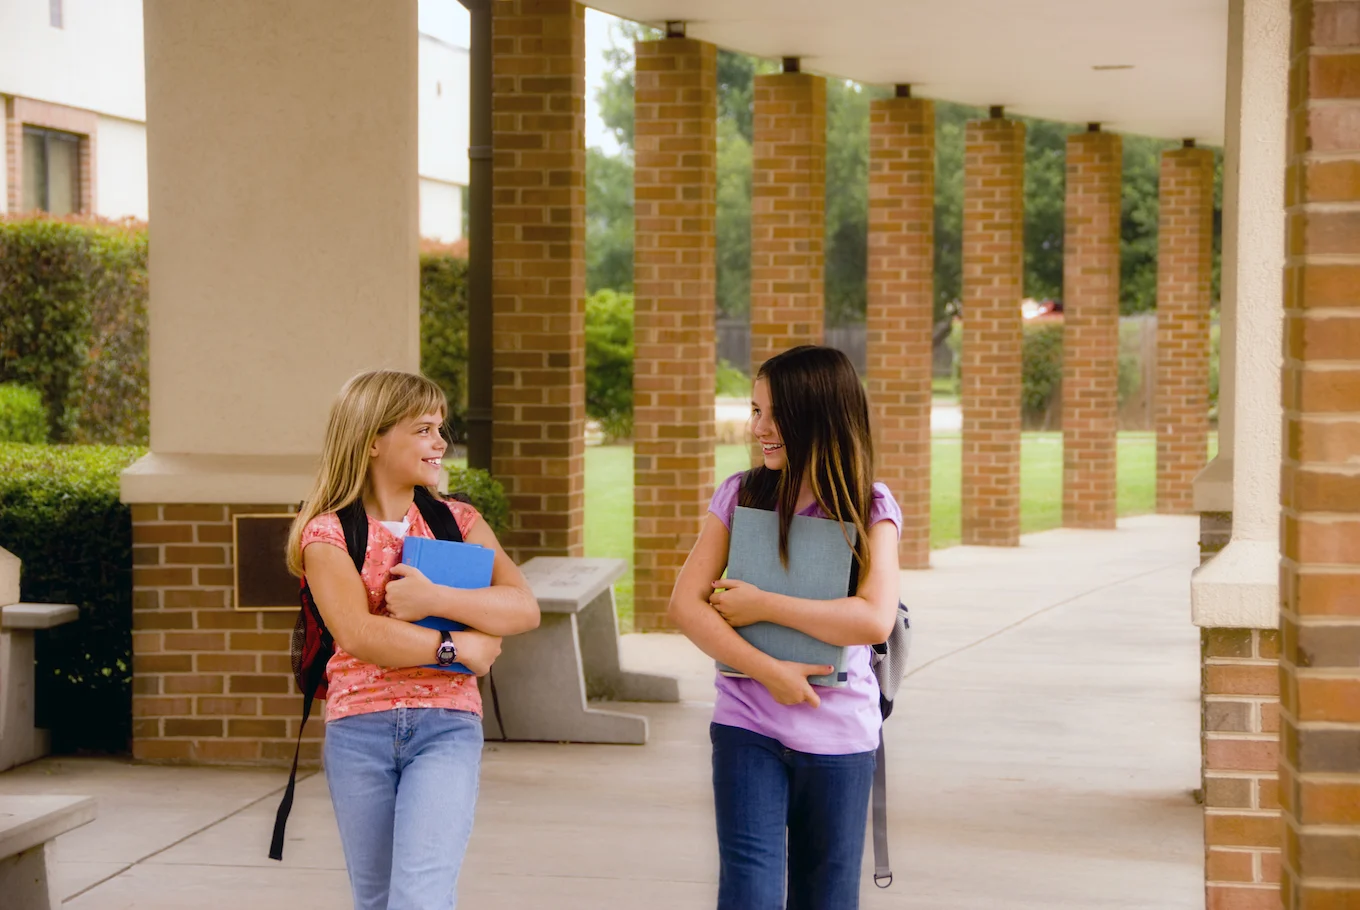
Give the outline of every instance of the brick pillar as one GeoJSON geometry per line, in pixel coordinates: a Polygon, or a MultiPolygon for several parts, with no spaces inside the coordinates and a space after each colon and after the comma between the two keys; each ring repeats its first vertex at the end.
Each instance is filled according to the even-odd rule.
{"type": "Polygon", "coordinates": [[[932,390],[933,263],[935,123],[932,101],[899,97],[870,103],[869,208],[867,300],[867,367],[879,476],[895,494],[904,514],[898,561],[903,568],[921,569],[929,566],[930,534],[930,421],[932,390]]]}
{"type": "Polygon", "coordinates": [[[824,323],[824,253],[826,118],[825,79],[811,74],[789,72],[755,76],[754,96],[750,310],[752,375],[768,357],[796,345],[822,343],[824,323]]]}
{"type": "Polygon", "coordinates": [[[584,112],[584,7],[573,0],[497,0],[493,15],[493,102],[494,192],[493,196],[494,422],[493,472],[504,485],[509,498],[512,528],[506,535],[506,548],[520,562],[537,555],[580,556],[583,552],[584,476],[584,211],[585,189],[584,112]]]}
{"type": "Polygon", "coordinates": [[[1278,906],[1274,883],[1279,882],[1281,836],[1278,787],[1279,697],[1279,632],[1239,628],[1202,628],[1201,633],[1202,659],[1202,781],[1205,811],[1205,869],[1207,906],[1214,908],[1249,910],[1278,906]]]}
{"type": "Polygon", "coordinates": [[[1360,202],[1360,3],[1298,1],[1293,4],[1286,200],[1285,358],[1282,373],[1284,420],[1281,533],[1282,730],[1281,793],[1285,823],[1282,895],[1284,908],[1360,908],[1360,470],[1360,202]]]}
{"type": "Polygon", "coordinates": [[[694,39],[672,38],[636,43],[635,135],[634,476],[635,629],[652,629],[666,626],[666,608],[674,582],[702,523],[714,485],[715,393],[716,46],[694,39]]]}
{"type": "Polygon", "coordinates": [[[1156,506],[1158,513],[1193,513],[1193,480],[1207,462],[1212,228],[1214,159],[1211,150],[1188,147],[1164,152],[1161,160],[1158,259],[1155,421],[1157,432],[1157,473],[1156,506]]]}
{"type": "Polygon", "coordinates": [[[1113,529],[1116,524],[1116,484],[1122,140],[1117,134],[1089,131],[1068,137],[1066,153],[1066,204],[1064,246],[1064,309],[1062,411],[1064,472],[1063,479],[1063,524],[1067,527],[1113,529]]]}
{"type": "MultiPolygon", "coordinates": [[[[140,760],[187,763],[284,764],[291,761],[300,722],[301,698],[292,677],[289,640],[297,609],[270,611],[235,610],[233,602],[234,566],[232,515],[244,513],[290,513],[291,506],[263,505],[133,504],[133,756],[140,760]]],[[[302,761],[312,765],[319,761],[324,725],[314,710],[302,747],[302,761]]]]}
{"type": "Polygon", "coordinates": [[[1021,391],[1022,387],[1023,203],[1025,128],[1022,122],[996,117],[967,123],[966,142],[963,256],[962,433],[962,542],[966,545],[1016,546],[1019,542],[1021,391]]]}

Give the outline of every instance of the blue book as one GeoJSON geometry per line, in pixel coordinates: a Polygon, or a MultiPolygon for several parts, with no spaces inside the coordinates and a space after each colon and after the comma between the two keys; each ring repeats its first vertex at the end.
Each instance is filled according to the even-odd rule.
{"type": "MultiPolygon", "coordinates": [[[[402,562],[417,569],[434,583],[461,589],[475,589],[487,587],[491,584],[494,551],[481,545],[419,537],[409,536],[404,539],[402,562]]],[[[415,624],[440,631],[461,631],[467,628],[464,624],[440,617],[431,616],[417,620],[415,624]]],[[[436,664],[424,665],[431,668],[468,674],[472,672],[459,662],[445,668],[436,664]]]]}
{"type": "MultiPolygon", "coordinates": [[[[789,535],[789,566],[784,568],[778,553],[778,515],[772,511],[737,506],[732,522],[726,577],[750,582],[765,591],[812,600],[832,600],[847,596],[853,553],[851,546],[857,535],[853,526],[849,527],[850,542],[838,521],[802,516],[793,517],[789,535]]],[[[759,622],[735,630],[756,648],[781,660],[834,666],[832,674],[808,677],[813,685],[839,687],[846,685],[848,648],[823,642],[797,630],[771,622],[759,622]]],[[[723,675],[741,677],[741,673],[718,662],[718,669],[723,675]]]]}

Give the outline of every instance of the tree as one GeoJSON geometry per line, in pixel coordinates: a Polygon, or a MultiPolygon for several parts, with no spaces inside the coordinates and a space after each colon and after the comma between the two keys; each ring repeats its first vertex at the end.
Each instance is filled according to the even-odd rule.
{"type": "Polygon", "coordinates": [[[611,157],[597,148],[589,148],[586,157],[586,265],[587,293],[592,294],[601,289],[631,292],[633,288],[634,242],[633,169],[631,161],[622,156],[611,157]]]}

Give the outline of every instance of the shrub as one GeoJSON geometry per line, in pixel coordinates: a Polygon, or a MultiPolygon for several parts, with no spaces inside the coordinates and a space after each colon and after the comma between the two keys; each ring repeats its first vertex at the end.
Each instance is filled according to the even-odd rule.
{"type": "Polygon", "coordinates": [[[78,604],[80,620],[39,635],[37,650],[37,709],[39,725],[52,730],[54,751],[127,752],[131,730],[131,524],[129,507],[119,501],[118,474],[143,452],[133,447],[70,447],[0,444],[0,545],[22,559],[21,596],[26,601],[78,604]]]}
{"type": "Polygon", "coordinates": [[[80,399],[72,423],[71,441],[84,444],[145,445],[149,439],[149,362],[147,253],[148,247],[145,226],[130,225],[119,228],[104,226],[91,230],[92,250],[98,262],[97,281],[92,298],[90,334],[86,361],[78,384],[80,399]]]}
{"type": "Polygon", "coordinates": [[[451,466],[448,469],[448,492],[464,492],[479,511],[491,529],[500,537],[509,529],[509,507],[508,498],[501,483],[484,470],[451,466]]]}
{"type": "Polygon", "coordinates": [[[14,384],[2,384],[0,388],[0,442],[8,442],[38,444],[46,440],[48,432],[48,417],[40,393],[33,389],[14,384]]]}
{"type": "Polygon", "coordinates": [[[745,399],[750,397],[752,386],[752,382],[745,372],[724,359],[720,359],[717,364],[716,377],[716,395],[720,397],[739,398],[745,399]]]}
{"type": "Polygon", "coordinates": [[[607,436],[614,438],[624,438],[631,435],[633,411],[633,295],[602,289],[587,299],[585,322],[586,360],[586,410],[588,415],[600,420],[607,436]]]}
{"type": "Polygon", "coordinates": [[[1054,397],[1061,385],[1063,366],[1063,326],[1060,322],[1025,326],[1022,353],[1022,420],[1026,425],[1047,428],[1060,422],[1060,414],[1056,420],[1052,419],[1052,409],[1060,406],[1060,401],[1054,397]]]}
{"type": "Polygon", "coordinates": [[[446,426],[450,439],[462,443],[467,439],[467,361],[468,338],[467,261],[445,253],[424,252],[420,258],[420,311],[421,371],[444,389],[448,405],[446,426]]]}

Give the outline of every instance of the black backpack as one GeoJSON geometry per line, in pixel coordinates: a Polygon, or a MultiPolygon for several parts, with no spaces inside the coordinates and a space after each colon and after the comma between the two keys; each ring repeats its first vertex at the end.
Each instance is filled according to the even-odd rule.
{"type": "MultiPolygon", "coordinates": [[[[327,628],[304,577],[300,591],[301,608],[292,634],[291,653],[294,677],[303,695],[302,721],[289,780],[277,811],[269,858],[281,861],[286,824],[293,803],[302,736],[315,698],[325,699],[327,692],[326,667],[335,649],[334,640],[327,628]]],[[[437,539],[462,542],[462,534],[452,514],[442,500],[423,486],[415,486],[414,503],[437,539]]],[[[337,511],[349,554],[358,572],[362,573],[366,557],[368,532],[367,516],[360,498],[337,511]]],[[[464,494],[454,494],[451,498],[470,503],[464,494]]]]}
{"type": "MultiPolygon", "coordinates": [[[[886,642],[872,646],[871,666],[879,684],[880,695],[879,704],[883,721],[893,712],[895,695],[903,678],[911,637],[908,609],[904,603],[899,602],[893,630],[886,642]]],[[[876,755],[876,763],[872,791],[872,837],[875,863],[874,882],[880,888],[890,887],[893,878],[889,863],[887,839],[885,750],[881,730],[876,755]]],[[[748,507],[773,510],[773,488],[767,484],[760,492],[747,488],[755,473],[753,469],[744,473],[739,483],[738,504],[748,507]]],[[[858,561],[852,561],[847,595],[854,596],[858,586],[858,561]]]]}

